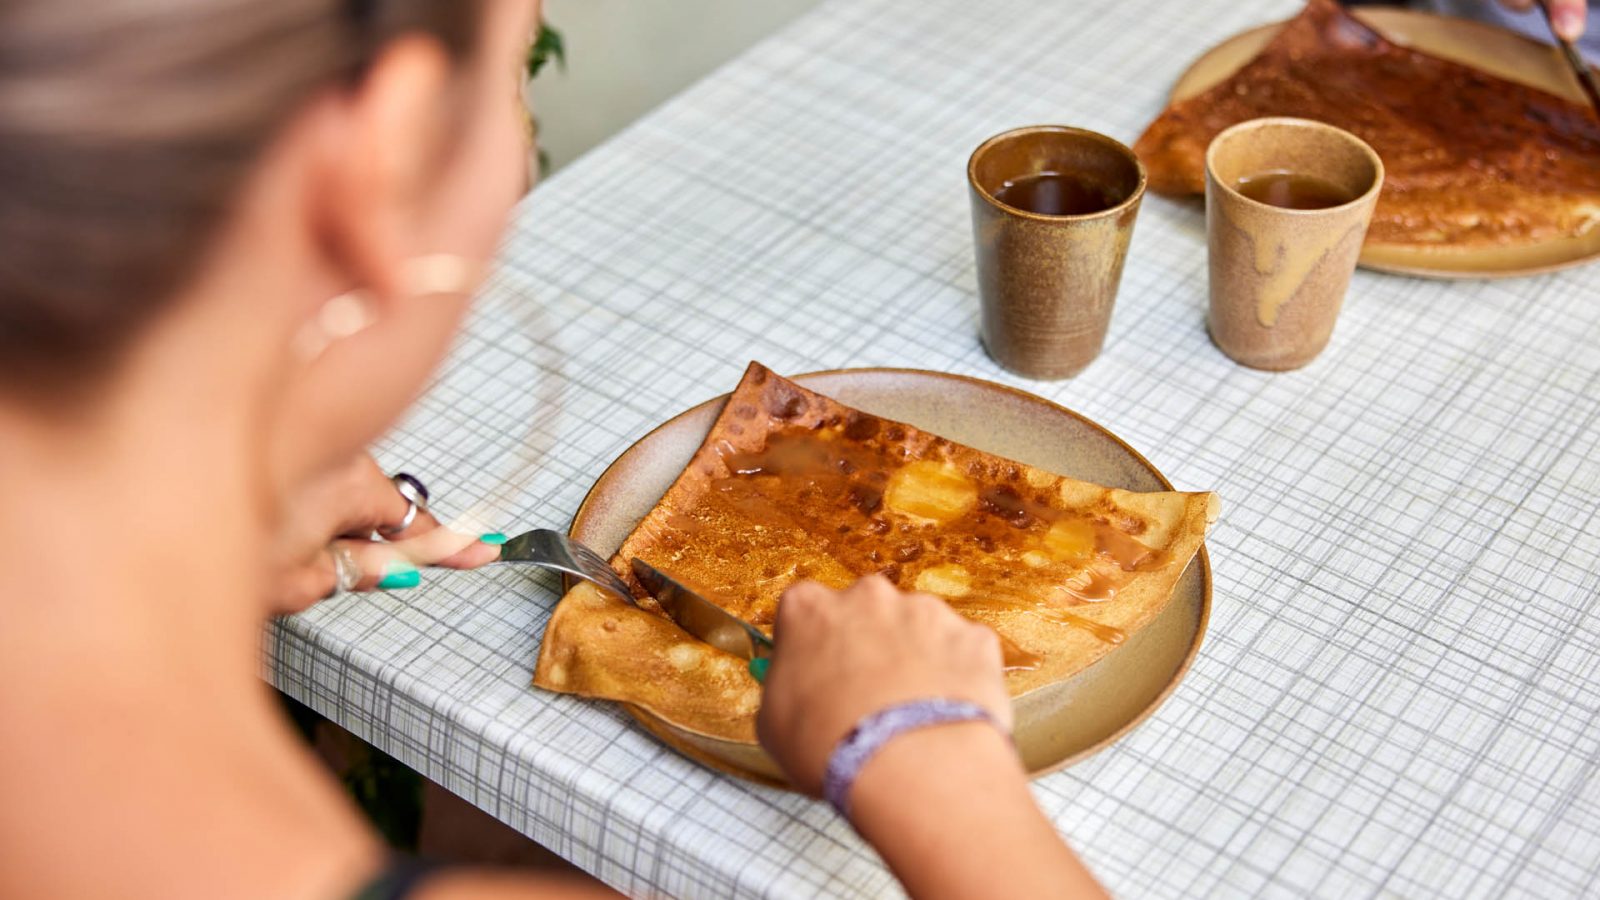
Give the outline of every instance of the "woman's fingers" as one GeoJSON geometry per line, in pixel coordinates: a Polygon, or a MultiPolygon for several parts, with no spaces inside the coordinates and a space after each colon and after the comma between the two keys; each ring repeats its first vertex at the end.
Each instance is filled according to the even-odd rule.
{"type": "MultiPolygon", "coordinates": [[[[342,467],[325,473],[300,487],[286,507],[286,519],[280,532],[279,549],[283,558],[291,560],[305,559],[318,552],[335,536],[367,537],[380,529],[396,525],[405,517],[409,505],[371,457],[363,454],[342,467]]],[[[431,524],[431,517],[423,521],[431,524]]]]}
{"type": "MultiPolygon", "coordinates": [[[[1553,28],[1556,34],[1565,40],[1576,41],[1584,34],[1587,22],[1587,0],[1548,0],[1548,4],[1553,28]]],[[[1500,0],[1502,6],[1515,11],[1525,12],[1535,8],[1537,0],[1500,0]]]]}
{"type": "Polygon", "coordinates": [[[387,537],[404,538],[435,528],[438,524],[432,515],[420,509],[404,530],[397,530],[406,517],[411,507],[410,501],[400,493],[391,479],[370,456],[364,455],[328,482],[327,491],[318,498],[325,508],[336,511],[338,517],[334,533],[354,537],[365,537],[377,531],[387,537]]]}
{"type": "Polygon", "coordinates": [[[471,569],[493,561],[499,557],[500,546],[438,527],[407,540],[390,542],[361,539],[339,539],[330,544],[307,564],[283,573],[271,606],[274,614],[285,615],[300,612],[338,591],[404,590],[420,585],[425,567],[471,569]]]}
{"type": "Polygon", "coordinates": [[[269,600],[269,612],[274,615],[289,615],[301,612],[333,593],[338,583],[337,571],[330,553],[323,553],[311,562],[282,573],[273,586],[274,594],[269,600]]]}
{"type": "Polygon", "coordinates": [[[411,503],[370,456],[364,456],[339,479],[336,496],[325,498],[330,508],[344,510],[344,515],[334,533],[349,538],[365,538],[375,533],[389,541],[400,542],[419,537],[439,529],[440,523],[431,512],[420,507],[410,516],[411,503]]]}
{"type": "Polygon", "coordinates": [[[1576,41],[1584,35],[1587,23],[1587,0],[1550,0],[1551,15],[1555,33],[1565,40],[1576,41]]]}
{"type": "Polygon", "coordinates": [[[410,502],[370,456],[363,456],[331,481],[316,500],[328,509],[340,511],[340,516],[329,534],[361,542],[375,533],[395,545],[406,545],[399,555],[418,566],[436,565],[451,568],[471,568],[497,558],[498,552],[491,546],[442,528],[433,513],[419,508],[407,523],[410,502]]]}
{"type": "Polygon", "coordinates": [[[498,558],[499,547],[482,541],[479,536],[462,534],[443,527],[435,527],[430,530],[409,538],[392,541],[380,545],[390,550],[397,551],[407,560],[418,566],[447,566],[453,568],[466,568],[498,558]]]}
{"type": "Polygon", "coordinates": [[[390,540],[403,540],[431,531],[439,526],[437,518],[419,507],[408,523],[411,504],[371,456],[363,454],[348,465],[327,475],[308,489],[299,501],[302,508],[321,512],[324,523],[321,530],[327,534],[355,538],[366,538],[376,533],[390,540]]]}
{"type": "Polygon", "coordinates": [[[421,566],[427,564],[414,561],[400,544],[352,539],[340,539],[329,546],[329,557],[339,560],[346,568],[344,588],[351,591],[392,590],[403,590],[417,587],[421,581],[421,566]]]}
{"type": "Polygon", "coordinates": [[[346,588],[359,591],[378,589],[391,590],[405,589],[417,586],[421,580],[421,569],[428,567],[460,569],[473,568],[495,560],[499,554],[499,546],[441,527],[433,528],[408,539],[384,542],[350,539],[337,540],[331,545],[330,554],[343,556],[344,561],[357,573],[346,588]]]}
{"type": "Polygon", "coordinates": [[[461,569],[475,568],[498,559],[500,554],[500,548],[498,544],[485,542],[480,539],[475,541],[466,547],[431,564],[438,568],[461,569]]]}
{"type": "Polygon", "coordinates": [[[402,507],[401,516],[374,529],[382,537],[391,541],[400,541],[410,539],[432,531],[440,527],[440,523],[432,513],[419,508],[412,520],[404,529],[392,530],[404,517],[406,508],[402,507]]]}
{"type": "Polygon", "coordinates": [[[270,611],[279,615],[301,611],[338,590],[404,589],[421,583],[420,569],[430,566],[457,569],[472,568],[497,559],[502,535],[486,535],[484,540],[442,527],[436,517],[420,507],[413,513],[411,503],[370,456],[364,454],[302,486],[288,505],[285,519],[270,553],[276,561],[277,580],[268,587],[270,611]]]}

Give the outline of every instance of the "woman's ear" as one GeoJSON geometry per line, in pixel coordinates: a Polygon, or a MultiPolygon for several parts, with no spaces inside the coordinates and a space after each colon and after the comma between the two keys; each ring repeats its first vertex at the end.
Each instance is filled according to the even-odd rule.
{"type": "Polygon", "coordinates": [[[335,268],[344,269],[350,284],[368,290],[380,306],[403,293],[403,274],[407,259],[418,252],[411,235],[431,170],[437,165],[450,130],[440,125],[449,112],[452,66],[445,50],[436,39],[419,36],[393,41],[368,68],[358,83],[335,101],[334,125],[324,133],[329,143],[322,148],[326,177],[315,201],[321,238],[335,268]]]}

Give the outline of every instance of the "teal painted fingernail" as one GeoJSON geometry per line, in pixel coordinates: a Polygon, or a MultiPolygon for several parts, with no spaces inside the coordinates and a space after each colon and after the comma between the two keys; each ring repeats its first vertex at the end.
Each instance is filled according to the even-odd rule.
{"type": "Polygon", "coordinates": [[[770,662],[769,658],[763,657],[757,657],[751,659],[748,664],[748,669],[752,677],[759,683],[763,683],[769,667],[770,662]]]}
{"type": "Polygon", "coordinates": [[[508,537],[504,533],[496,532],[482,534],[479,538],[479,541],[486,544],[497,545],[503,545],[508,541],[508,537]]]}
{"type": "Polygon", "coordinates": [[[394,590],[414,588],[420,584],[420,571],[413,565],[404,561],[390,562],[385,568],[383,578],[378,582],[377,587],[383,590],[394,590]]]}

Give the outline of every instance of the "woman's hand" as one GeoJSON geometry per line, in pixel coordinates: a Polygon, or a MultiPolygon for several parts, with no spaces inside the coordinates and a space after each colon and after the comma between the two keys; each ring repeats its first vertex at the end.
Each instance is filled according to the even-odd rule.
{"type": "Polygon", "coordinates": [[[968,700],[981,705],[1009,730],[1012,719],[1009,697],[1003,681],[1000,643],[994,630],[960,617],[943,600],[928,594],[902,593],[881,576],[868,576],[841,593],[811,581],[797,584],[785,591],[777,609],[774,655],[768,672],[758,722],[760,741],[798,788],[814,795],[819,793],[828,758],[837,742],[864,716],[901,702],[934,697],[968,700]]]}
{"type": "MultiPolygon", "coordinates": [[[[774,655],[768,670],[758,724],[759,739],[796,787],[817,795],[834,745],[864,716],[907,700],[941,697],[972,701],[984,707],[1008,731],[1013,721],[1004,680],[999,639],[991,629],[962,618],[936,596],[902,593],[881,577],[873,575],[840,592],[809,582],[788,589],[778,604],[774,655]]],[[[1106,895],[1036,806],[1015,749],[1000,731],[983,722],[960,722],[914,730],[892,738],[862,765],[850,794],[851,821],[900,879],[909,894],[922,900],[959,900],[995,896],[1101,898],[1106,895]]]]}
{"type": "MultiPolygon", "coordinates": [[[[1576,41],[1585,33],[1587,18],[1587,0],[1549,0],[1549,6],[1554,29],[1558,36],[1569,41],[1576,41]]],[[[1516,11],[1528,11],[1535,7],[1537,0],[1499,0],[1503,6],[1516,11]]]]}
{"type": "Polygon", "coordinates": [[[272,614],[297,613],[334,592],[340,581],[340,557],[348,590],[372,590],[388,579],[387,587],[415,586],[419,567],[473,568],[498,558],[498,546],[443,528],[432,515],[420,510],[406,530],[375,540],[370,536],[400,524],[410,505],[369,455],[364,455],[304,486],[291,496],[274,555],[277,576],[268,597],[272,614]]]}

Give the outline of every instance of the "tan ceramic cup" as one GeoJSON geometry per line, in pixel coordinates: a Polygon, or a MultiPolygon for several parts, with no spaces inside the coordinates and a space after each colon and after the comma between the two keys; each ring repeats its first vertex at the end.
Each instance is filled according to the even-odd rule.
{"type": "Polygon", "coordinates": [[[1077,374],[1097,356],[1103,344],[1134,223],[1146,185],[1146,172],[1129,147],[1096,132],[1062,126],[1033,126],[1006,132],[984,141],[972,154],[967,170],[971,199],[981,311],[981,338],[989,354],[1005,369],[1032,379],[1058,379],[1077,374]],[[1002,204],[995,195],[1009,180],[1046,171],[1072,172],[1098,183],[1114,202],[1103,210],[1080,215],[1043,215],[1002,204]]]}
{"type": "Polygon", "coordinates": [[[1288,370],[1303,366],[1317,356],[1329,341],[1384,180],[1381,158],[1365,143],[1348,132],[1320,122],[1290,118],[1261,118],[1240,123],[1219,133],[1206,152],[1206,200],[1210,282],[1209,332],[1217,346],[1238,363],[1263,370],[1288,370]],[[1235,188],[1241,179],[1274,170],[1313,176],[1340,186],[1355,199],[1338,206],[1306,210],[1279,208],[1245,197],[1235,188]]]}

